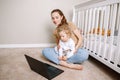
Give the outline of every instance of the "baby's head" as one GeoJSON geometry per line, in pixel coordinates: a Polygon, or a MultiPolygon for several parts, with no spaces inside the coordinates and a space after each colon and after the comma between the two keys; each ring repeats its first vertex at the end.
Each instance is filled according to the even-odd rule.
{"type": "Polygon", "coordinates": [[[71,31],[68,25],[64,24],[66,25],[59,26],[58,30],[57,28],[58,34],[58,35],[63,42],[69,41],[68,40],[71,36],[71,31]]]}

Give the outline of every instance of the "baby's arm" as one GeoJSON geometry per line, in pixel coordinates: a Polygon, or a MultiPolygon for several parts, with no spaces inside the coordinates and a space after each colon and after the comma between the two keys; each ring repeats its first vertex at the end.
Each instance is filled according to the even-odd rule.
{"type": "Polygon", "coordinates": [[[61,47],[59,49],[59,56],[61,56],[62,58],[63,55],[62,51],[63,53],[63,51],[61,47]]]}
{"type": "Polygon", "coordinates": [[[59,60],[62,60],[63,53],[62,44],[63,44],[61,40],[60,39],[59,44],[60,47],[58,52],[59,56],[59,58],[58,56],[59,60]]]}

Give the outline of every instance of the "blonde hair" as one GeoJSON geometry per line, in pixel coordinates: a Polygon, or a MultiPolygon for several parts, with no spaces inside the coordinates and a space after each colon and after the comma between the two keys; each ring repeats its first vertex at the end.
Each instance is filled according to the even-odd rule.
{"type": "Polygon", "coordinates": [[[68,35],[66,36],[71,37],[71,30],[68,25],[65,24],[57,28],[58,36],[60,37],[59,33],[62,31],[63,31],[68,35]]]}

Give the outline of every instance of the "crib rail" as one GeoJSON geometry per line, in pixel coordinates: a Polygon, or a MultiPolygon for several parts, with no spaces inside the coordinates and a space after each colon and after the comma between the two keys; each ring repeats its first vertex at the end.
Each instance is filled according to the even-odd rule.
{"type": "Polygon", "coordinates": [[[111,68],[119,73],[120,73],[120,0],[99,0],[99,2],[94,2],[88,5],[83,4],[77,5],[75,7],[73,11],[74,13],[73,17],[73,21],[78,27],[79,28],[84,39],[83,44],[84,42],[83,47],[88,50],[89,50],[91,56],[92,56],[100,61],[111,68]]]}

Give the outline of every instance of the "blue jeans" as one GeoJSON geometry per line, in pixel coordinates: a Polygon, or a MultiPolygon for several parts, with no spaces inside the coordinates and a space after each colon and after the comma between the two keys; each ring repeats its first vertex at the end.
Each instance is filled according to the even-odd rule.
{"type": "MultiPolygon", "coordinates": [[[[88,59],[89,54],[87,50],[80,48],[79,48],[77,52],[71,57],[68,59],[67,60],[68,63],[81,63],[88,59]]],[[[54,48],[44,48],[42,51],[43,56],[49,60],[56,64],[59,64],[60,60],[58,59],[58,55],[55,51],[54,48]]]]}

